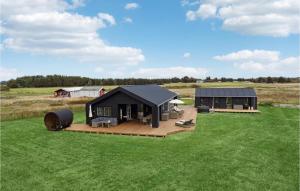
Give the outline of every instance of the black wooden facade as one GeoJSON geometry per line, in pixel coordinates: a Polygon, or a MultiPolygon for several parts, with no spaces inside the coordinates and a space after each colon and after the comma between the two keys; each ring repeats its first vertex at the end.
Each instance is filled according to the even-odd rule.
{"type": "Polygon", "coordinates": [[[97,112],[97,108],[101,107],[105,108],[109,108],[109,117],[116,118],[118,123],[118,124],[124,122],[124,118],[121,116],[127,116],[129,107],[130,109],[130,119],[137,119],[139,113],[143,113],[143,116],[151,115],[152,121],[152,127],[159,127],[159,121],[161,117],[161,114],[164,110],[164,104],[168,103],[168,101],[177,97],[177,94],[173,93],[168,90],[155,85],[140,85],[138,86],[129,86],[119,87],[109,92],[101,97],[95,99],[91,101],[86,104],[86,123],[91,125],[91,119],[99,117],[103,117],[97,112]],[[89,117],[90,107],[91,109],[93,117],[89,117]]]}
{"type": "Polygon", "coordinates": [[[209,108],[230,109],[234,109],[235,105],[238,105],[243,106],[243,109],[252,109],[256,110],[257,108],[257,97],[255,92],[254,89],[250,88],[197,88],[195,94],[195,107],[202,106],[208,106],[209,108]]]}

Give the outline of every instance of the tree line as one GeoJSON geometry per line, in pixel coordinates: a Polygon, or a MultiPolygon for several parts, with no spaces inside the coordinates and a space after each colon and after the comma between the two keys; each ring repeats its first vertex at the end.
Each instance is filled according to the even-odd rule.
{"type": "Polygon", "coordinates": [[[238,79],[231,78],[227,78],[223,77],[219,78],[214,78],[208,77],[203,81],[206,82],[231,82],[235,81],[242,82],[246,81],[250,82],[259,83],[298,83],[300,82],[300,78],[298,77],[292,77],[294,78],[286,77],[267,77],[249,78],[236,78],[238,79]]]}
{"type": "Polygon", "coordinates": [[[167,83],[174,83],[183,82],[187,83],[196,82],[195,78],[186,76],[182,78],[178,78],[176,77],[172,78],[160,79],[155,79],[133,78],[115,79],[111,78],[103,79],[95,79],[86,77],[74,76],[51,75],[43,76],[39,75],[37,76],[27,76],[21,77],[4,82],[2,82],[2,85],[5,85],[11,88],[32,87],[62,87],[81,86],[85,86],[108,85],[132,85],[155,84],[159,84],[159,85],[167,83]]]}
{"type": "MultiPolygon", "coordinates": [[[[6,85],[10,88],[33,87],[60,87],[83,86],[106,85],[132,85],[155,84],[160,84],[158,85],[169,83],[176,83],[180,82],[187,83],[194,83],[198,81],[198,79],[191,77],[186,76],[182,78],[173,77],[175,78],[156,79],[134,78],[115,79],[111,78],[103,79],[95,79],[86,77],[74,76],[53,75],[49,75],[45,76],[38,75],[36,76],[27,76],[21,77],[14,79],[8,80],[10,81],[1,82],[2,85],[6,85]]],[[[299,83],[300,82],[299,78],[277,77],[270,77],[248,78],[249,79],[243,78],[236,78],[238,79],[230,78],[224,78],[226,77],[218,78],[214,78],[208,77],[200,81],[209,82],[219,82],[248,81],[258,83],[288,83],[295,82],[299,83]]]]}

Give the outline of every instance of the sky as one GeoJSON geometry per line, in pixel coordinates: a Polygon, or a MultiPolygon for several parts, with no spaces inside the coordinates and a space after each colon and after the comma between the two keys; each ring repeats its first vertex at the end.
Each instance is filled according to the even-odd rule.
{"type": "Polygon", "coordinates": [[[24,0],[8,1],[0,0],[1,9],[0,30],[1,40],[0,49],[1,53],[0,80],[7,80],[26,75],[49,75],[54,74],[83,76],[95,78],[125,78],[129,77],[142,78],[164,78],[189,76],[197,78],[216,77],[248,78],[262,76],[281,76],[294,77],[299,76],[300,65],[299,48],[300,18],[300,1],[296,0],[172,0],[131,1],[125,0],[24,0]]]}

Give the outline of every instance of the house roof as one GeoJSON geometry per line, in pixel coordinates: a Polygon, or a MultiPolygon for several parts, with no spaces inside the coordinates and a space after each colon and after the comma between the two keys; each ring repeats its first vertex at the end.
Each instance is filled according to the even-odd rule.
{"type": "Polygon", "coordinates": [[[85,86],[83,87],[82,87],[81,91],[98,91],[104,88],[101,86],[85,86]]]}
{"type": "Polygon", "coordinates": [[[124,86],[120,87],[152,103],[156,105],[159,105],[177,96],[177,94],[169,90],[158,85],[153,85],[155,84],[151,85],[134,85],[124,86]]]}
{"type": "Polygon", "coordinates": [[[122,92],[126,94],[142,101],[148,104],[155,105],[160,105],[173,98],[178,95],[177,94],[173,92],[161,87],[158,85],[126,85],[128,86],[124,86],[118,87],[105,94],[102,96],[95,99],[88,103],[88,104],[92,104],[108,98],[112,95],[118,92],[122,92]]]}
{"type": "Polygon", "coordinates": [[[256,94],[255,90],[252,88],[197,88],[195,94],[196,97],[257,97],[256,94]]]}

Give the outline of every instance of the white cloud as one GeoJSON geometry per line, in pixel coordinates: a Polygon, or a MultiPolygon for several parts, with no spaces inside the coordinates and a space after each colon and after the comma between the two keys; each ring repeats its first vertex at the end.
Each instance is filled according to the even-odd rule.
{"type": "Polygon", "coordinates": [[[105,70],[101,67],[96,67],[95,71],[98,73],[100,73],[104,71],[105,70]]]}
{"type": "Polygon", "coordinates": [[[214,17],[216,13],[217,9],[215,5],[211,4],[202,4],[197,11],[188,11],[186,15],[187,19],[188,20],[192,21],[198,19],[196,18],[201,18],[205,19],[210,17],[214,17]]]}
{"type": "Polygon", "coordinates": [[[197,10],[191,10],[187,11],[186,16],[187,20],[193,21],[199,18],[205,19],[208,18],[216,18],[223,21],[222,27],[226,30],[238,32],[243,34],[282,37],[292,34],[296,34],[300,33],[300,28],[299,24],[300,18],[299,12],[300,2],[299,0],[271,0],[267,1],[255,0],[250,1],[238,0],[221,0],[217,1],[213,0],[204,0],[197,10]]]}
{"type": "Polygon", "coordinates": [[[1,16],[4,20],[8,17],[14,15],[19,15],[30,14],[46,12],[52,11],[56,11],[60,12],[65,11],[73,6],[71,5],[73,4],[69,4],[63,0],[24,0],[20,1],[0,1],[0,5],[2,10],[6,10],[1,12],[1,16]]]}
{"type": "Polygon", "coordinates": [[[136,9],[140,6],[136,3],[127,3],[124,8],[127,10],[131,10],[136,9]]]}
{"type": "Polygon", "coordinates": [[[214,57],[215,60],[224,61],[248,61],[250,60],[271,62],[278,61],[280,53],[278,51],[260,50],[239,50],[241,51],[234,52],[229,54],[217,56],[214,57]]]}
{"type": "Polygon", "coordinates": [[[284,75],[288,73],[294,73],[299,74],[300,70],[300,57],[296,57],[280,58],[280,52],[276,51],[264,50],[242,50],[224,55],[216,56],[215,55],[214,59],[220,61],[232,63],[237,68],[250,72],[259,72],[264,74],[275,75],[284,75]]]}
{"type": "Polygon", "coordinates": [[[183,57],[186,58],[190,58],[191,57],[191,53],[187,52],[183,54],[183,57]]]}
{"type": "Polygon", "coordinates": [[[181,0],[181,6],[192,6],[200,4],[200,0],[191,0],[193,1],[189,0],[181,0]]]}
{"type": "Polygon", "coordinates": [[[186,17],[188,21],[193,21],[197,19],[197,15],[196,12],[190,10],[190,12],[189,10],[186,14],[186,17]]]}
{"type": "Polygon", "coordinates": [[[72,8],[76,8],[81,7],[85,5],[85,0],[72,0],[72,6],[71,4],[72,8]]]}
{"type": "Polygon", "coordinates": [[[101,69],[96,68],[95,71],[97,74],[104,78],[167,78],[178,77],[180,78],[186,76],[198,78],[202,78],[205,77],[208,72],[207,68],[195,67],[176,66],[172,67],[144,67],[135,69],[131,67],[116,67],[112,70],[109,72],[104,68],[99,68],[101,69]]]}
{"type": "Polygon", "coordinates": [[[17,77],[21,76],[21,74],[16,70],[18,69],[12,68],[8,68],[0,67],[0,81],[4,81],[16,78],[17,77]]]}
{"type": "Polygon", "coordinates": [[[132,76],[136,77],[147,78],[162,78],[181,77],[188,76],[198,78],[203,77],[207,74],[208,70],[205,68],[187,67],[179,66],[175,66],[173,67],[169,67],[159,68],[161,67],[155,68],[141,68],[136,71],[135,70],[132,74],[132,76]]]}
{"type": "Polygon", "coordinates": [[[130,17],[126,17],[122,19],[124,20],[123,21],[126,23],[132,23],[133,21],[130,17]]]}
{"type": "Polygon", "coordinates": [[[85,16],[75,13],[68,12],[67,10],[72,8],[73,4],[69,4],[62,0],[26,0],[16,2],[17,6],[9,1],[1,1],[1,7],[6,11],[2,13],[3,17],[2,32],[5,36],[3,43],[4,48],[8,48],[14,50],[40,54],[46,54],[71,57],[80,61],[86,61],[99,63],[116,64],[137,64],[145,59],[140,49],[129,47],[123,47],[113,46],[106,43],[101,39],[97,32],[99,29],[103,29],[109,25],[116,25],[115,19],[110,15],[106,13],[99,13],[96,17],[85,16]]]}
{"type": "Polygon", "coordinates": [[[99,19],[101,19],[103,23],[108,23],[110,25],[115,25],[116,23],[116,22],[113,16],[109,14],[105,13],[99,13],[98,15],[99,19]]]}

